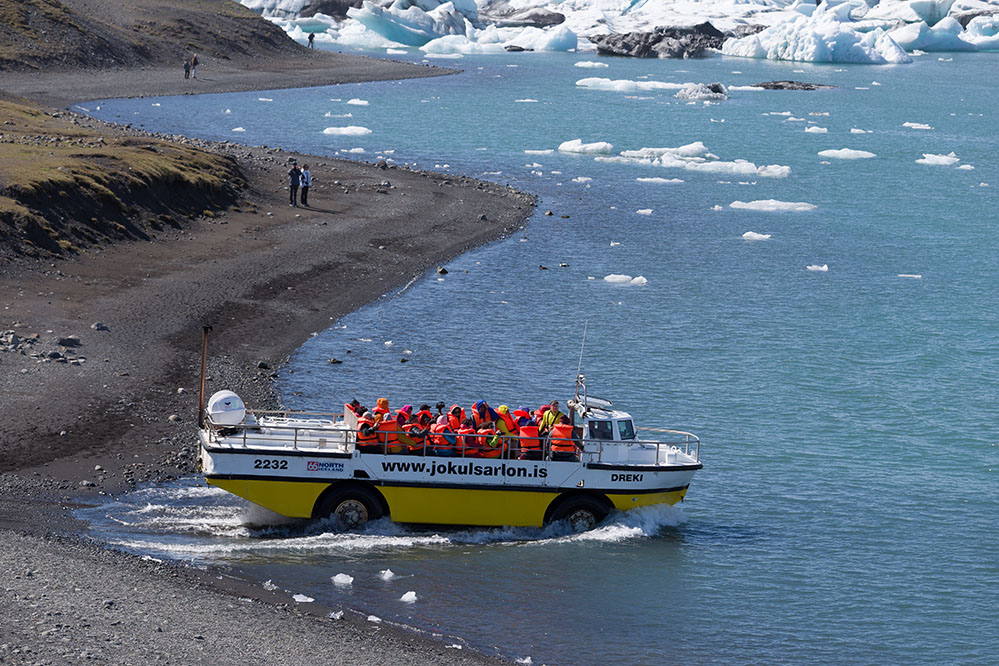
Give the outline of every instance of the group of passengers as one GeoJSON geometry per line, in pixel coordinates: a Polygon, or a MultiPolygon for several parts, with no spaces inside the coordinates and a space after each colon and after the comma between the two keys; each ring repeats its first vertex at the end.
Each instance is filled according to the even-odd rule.
{"type": "Polygon", "coordinates": [[[524,460],[578,461],[579,444],[569,417],[559,410],[559,401],[554,400],[533,411],[524,406],[511,411],[506,404],[494,409],[485,401],[477,401],[469,411],[456,404],[444,411],[445,402],[436,403],[436,415],[426,403],[415,410],[412,405],[405,405],[393,413],[386,398],[379,398],[374,408],[369,410],[354,400],[346,406],[357,416],[357,447],[360,452],[475,458],[514,458],[524,460]]]}

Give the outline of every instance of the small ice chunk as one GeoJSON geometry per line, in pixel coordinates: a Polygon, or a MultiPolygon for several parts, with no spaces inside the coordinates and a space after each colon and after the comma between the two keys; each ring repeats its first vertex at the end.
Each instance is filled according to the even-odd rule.
{"type": "Polygon", "coordinates": [[[151,106],[155,107],[159,107],[162,105],[159,103],[152,103],[151,106]]]}
{"type": "Polygon", "coordinates": [[[930,154],[924,153],[922,158],[916,160],[916,163],[925,165],[950,166],[960,161],[953,151],[946,155],[938,154],[930,154]]]}
{"type": "Polygon", "coordinates": [[[620,242],[612,241],[610,241],[610,247],[614,247],[619,246],[622,244],[620,242]]]}
{"type": "Polygon", "coordinates": [[[517,103],[536,103],[539,101],[535,99],[526,98],[522,98],[524,99],[519,99],[513,100],[517,103]]]}
{"type": "Polygon", "coordinates": [[[584,143],[579,139],[573,139],[560,144],[558,148],[559,152],[590,154],[609,154],[613,149],[613,144],[606,142],[600,142],[584,143]]]}
{"type": "Polygon", "coordinates": [[[863,134],[872,133],[872,131],[871,130],[867,130],[856,128],[851,128],[850,133],[853,134],[863,134]]]}
{"type": "Polygon", "coordinates": [[[383,621],[378,616],[372,615],[368,615],[367,618],[368,621],[374,623],[380,623],[383,621]]]}
{"type": "Polygon", "coordinates": [[[533,664],[533,661],[530,655],[525,657],[521,658],[514,659],[515,663],[522,664],[526,666],[529,666],[533,664]]]}
{"type": "Polygon", "coordinates": [[[804,131],[808,133],[819,133],[824,134],[828,132],[828,128],[817,126],[807,126],[804,131]]]}
{"type": "Polygon", "coordinates": [[[554,151],[551,149],[539,149],[535,150],[524,150],[524,154],[539,155],[548,155],[553,154],[554,151]]]}
{"type": "Polygon", "coordinates": [[[411,604],[416,602],[418,600],[417,595],[414,591],[408,591],[400,597],[400,601],[411,604]]]}
{"type": "Polygon", "coordinates": [[[640,215],[644,215],[648,216],[653,214],[653,209],[639,209],[635,212],[640,215]]]}
{"type": "Polygon", "coordinates": [[[876,154],[868,151],[850,149],[848,148],[834,149],[819,151],[818,156],[823,157],[841,159],[866,159],[876,157],[876,154]]]}
{"type": "Polygon", "coordinates": [[[649,177],[638,177],[635,182],[650,183],[664,184],[675,183],[681,183],[685,182],[681,179],[675,178],[649,177]]]}
{"type": "Polygon", "coordinates": [[[347,101],[347,105],[352,105],[365,106],[369,105],[369,101],[357,98],[352,98],[347,101]]]}
{"type": "Polygon", "coordinates": [[[931,130],[934,128],[929,125],[924,123],[910,122],[906,122],[902,123],[903,128],[904,127],[921,130],[931,130]]]}
{"type": "Polygon", "coordinates": [[[391,580],[397,576],[391,569],[386,569],[379,572],[379,576],[383,581],[387,581],[391,580]]]}
{"type": "Polygon", "coordinates": [[[573,178],[571,182],[580,183],[584,183],[592,181],[591,177],[580,176],[578,177],[573,178]]]}
{"type": "Polygon", "coordinates": [[[334,576],[331,579],[334,584],[338,586],[348,586],[352,585],[353,577],[347,574],[343,573],[339,573],[334,576]]]}
{"type": "Polygon", "coordinates": [[[828,272],[828,267],[827,263],[822,265],[809,265],[805,268],[810,271],[821,272],[828,272]]]}
{"type": "Polygon", "coordinates": [[[274,584],[271,579],[267,579],[262,585],[263,588],[268,591],[273,591],[278,589],[278,586],[274,584]]]}
{"type": "Polygon", "coordinates": [[[643,276],[633,277],[629,275],[619,274],[611,274],[604,277],[604,281],[614,284],[620,284],[624,285],[628,284],[635,285],[643,285],[647,284],[647,279],[643,276]]]}
{"type": "Polygon", "coordinates": [[[382,343],[386,346],[391,346],[393,345],[393,341],[389,340],[382,343]]]}
{"type": "Polygon", "coordinates": [[[227,108],[224,110],[224,114],[231,114],[231,109],[227,108]]]}
{"type": "Polygon", "coordinates": [[[297,594],[293,595],[294,602],[303,603],[310,603],[315,601],[315,599],[306,595],[302,594],[297,594]]]}
{"type": "Polygon", "coordinates": [[[897,277],[902,278],[919,279],[923,278],[921,274],[898,274],[897,277]]]}
{"type": "Polygon", "coordinates": [[[336,620],[342,619],[344,615],[344,611],[341,610],[337,611],[332,611],[326,615],[328,618],[336,620]]]}
{"type": "Polygon", "coordinates": [[[460,650],[464,647],[463,646],[459,644],[450,644],[445,646],[446,649],[456,649],[460,650]]]}
{"type": "Polygon", "coordinates": [[[969,164],[964,164],[957,167],[957,168],[961,170],[974,170],[975,167],[969,164]]]}
{"type": "Polygon", "coordinates": [[[771,238],[771,234],[762,234],[751,231],[746,231],[742,236],[743,239],[750,241],[758,241],[767,240],[771,238]]]}
{"type": "Polygon", "coordinates": [[[769,212],[804,212],[816,209],[816,205],[805,202],[787,202],[770,199],[765,200],[757,200],[748,202],[738,201],[733,201],[729,206],[734,209],[769,212]]]}
{"type": "Polygon", "coordinates": [[[258,97],[258,101],[265,102],[271,102],[274,100],[271,98],[258,97]]]}
{"type": "Polygon", "coordinates": [[[323,130],[323,134],[330,135],[359,136],[371,134],[373,132],[369,128],[358,126],[347,126],[343,127],[328,127],[323,130]]]}
{"type": "Polygon", "coordinates": [[[724,207],[720,205],[716,205],[711,208],[712,211],[720,211],[724,209],[724,207]]]}
{"type": "Polygon", "coordinates": [[[357,148],[352,148],[345,151],[345,152],[355,154],[360,154],[365,153],[365,149],[360,147],[355,147],[357,148]]]}
{"type": "Polygon", "coordinates": [[[233,132],[244,132],[246,131],[244,127],[236,127],[231,130],[233,132]]]}

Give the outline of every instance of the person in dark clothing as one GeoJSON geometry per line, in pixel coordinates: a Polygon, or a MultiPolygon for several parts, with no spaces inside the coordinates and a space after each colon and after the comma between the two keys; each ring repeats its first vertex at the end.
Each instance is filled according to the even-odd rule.
{"type": "Polygon", "coordinates": [[[301,203],[303,207],[308,207],[308,196],[312,183],[312,176],[308,164],[305,164],[302,170],[300,179],[301,187],[301,203]]]}
{"type": "Polygon", "coordinates": [[[185,59],[183,64],[184,74],[184,79],[189,79],[191,70],[191,64],[190,60],[185,59]]]}
{"type": "Polygon", "coordinates": [[[308,36],[308,44],[309,48],[314,48],[314,42],[315,36],[314,32],[310,32],[308,36]]]}
{"type": "Polygon", "coordinates": [[[290,205],[293,206],[297,206],[297,195],[301,182],[302,171],[295,162],[292,162],[292,168],[288,171],[289,181],[290,205]]]}

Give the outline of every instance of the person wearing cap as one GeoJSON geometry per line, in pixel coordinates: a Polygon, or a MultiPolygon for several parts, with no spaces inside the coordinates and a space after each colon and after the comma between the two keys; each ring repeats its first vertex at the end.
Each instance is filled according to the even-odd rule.
{"type": "Polygon", "coordinates": [[[513,412],[513,416],[516,420],[517,431],[519,436],[518,441],[520,453],[518,459],[529,460],[540,460],[543,458],[542,453],[542,445],[537,424],[531,417],[530,412],[526,407],[521,407],[513,412]]]}
{"type": "Polygon", "coordinates": [[[547,410],[539,423],[539,431],[542,435],[546,435],[556,424],[560,422],[561,417],[565,416],[559,409],[559,400],[552,400],[549,404],[549,409],[547,410]]]}
{"type": "Polygon", "coordinates": [[[288,172],[289,182],[290,206],[297,207],[297,195],[301,182],[302,171],[299,168],[296,161],[292,159],[291,164],[292,165],[288,172]]]}
{"type": "Polygon", "coordinates": [[[386,418],[390,412],[389,406],[389,402],[387,398],[382,397],[377,400],[376,405],[373,411],[378,420],[382,420],[386,418]]]}

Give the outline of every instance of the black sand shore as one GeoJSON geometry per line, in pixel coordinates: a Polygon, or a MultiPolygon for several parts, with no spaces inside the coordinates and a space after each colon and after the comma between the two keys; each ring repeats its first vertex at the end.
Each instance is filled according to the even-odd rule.
{"type": "MultiPolygon", "coordinates": [[[[36,342],[0,353],[0,571],[5,583],[0,612],[0,663],[66,664],[71,663],[493,663],[493,659],[350,613],[331,620],[328,609],[292,601],[290,592],[270,591],[222,572],[149,561],[100,547],[83,535],[84,527],[68,515],[73,507],[193,471],[196,388],[201,325],[213,325],[209,390],[234,387],[254,406],[274,406],[273,371],[307,338],[341,316],[476,245],[493,240],[521,227],[532,210],[532,199],[502,186],[462,178],[305,155],[321,185],[312,194],[313,209],[289,208],[284,183],[289,155],[280,150],[190,141],[193,146],[235,156],[249,184],[241,204],[221,214],[195,220],[150,242],[134,241],[91,250],[73,259],[10,261],[0,266],[0,329],[36,342]],[[29,354],[61,349],[64,360],[43,360],[29,354]],[[81,346],[65,349],[58,338],[79,335],[81,346]]],[[[2,88],[64,107],[80,99],[177,93],[168,69],[142,67],[94,74],[73,71],[4,75],[2,88]]],[[[296,62],[272,58],[266,69],[238,70],[198,92],[290,87],[330,81],[288,75],[296,62]]],[[[336,80],[373,80],[426,73],[426,68],[357,59],[357,70],[340,69],[336,80]]]]}

